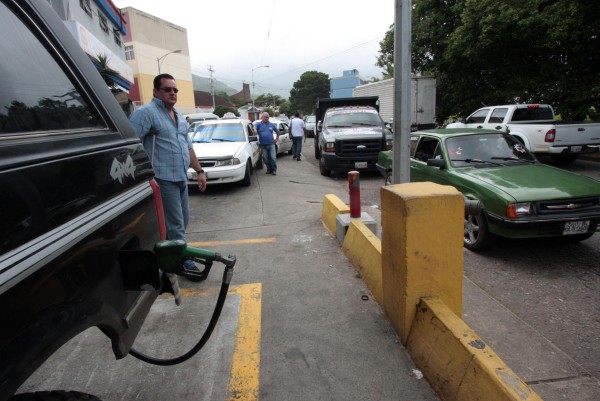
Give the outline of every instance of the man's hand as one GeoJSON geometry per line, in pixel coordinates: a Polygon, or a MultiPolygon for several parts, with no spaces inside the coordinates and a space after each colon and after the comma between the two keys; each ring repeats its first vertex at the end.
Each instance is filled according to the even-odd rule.
{"type": "Polygon", "coordinates": [[[198,174],[198,187],[202,193],[203,192],[204,192],[206,188],[207,183],[206,182],[206,176],[204,172],[202,172],[198,174]]]}

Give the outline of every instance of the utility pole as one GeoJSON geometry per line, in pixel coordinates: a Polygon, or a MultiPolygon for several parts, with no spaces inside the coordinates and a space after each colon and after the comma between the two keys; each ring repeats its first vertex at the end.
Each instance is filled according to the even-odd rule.
{"type": "Polygon", "coordinates": [[[215,91],[214,84],[215,82],[213,78],[213,72],[215,72],[212,68],[212,66],[210,65],[208,66],[208,70],[210,73],[210,81],[211,93],[212,99],[213,111],[214,113],[215,105],[215,91]]]}

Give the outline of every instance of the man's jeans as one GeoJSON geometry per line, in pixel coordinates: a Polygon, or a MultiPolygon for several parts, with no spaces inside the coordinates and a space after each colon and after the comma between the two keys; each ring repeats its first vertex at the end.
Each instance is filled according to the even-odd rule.
{"type": "Polygon", "coordinates": [[[301,155],[302,145],[302,141],[303,137],[301,136],[293,136],[292,138],[293,142],[292,149],[293,157],[297,159],[299,159],[301,155]]]}
{"type": "Polygon", "coordinates": [[[185,234],[185,231],[189,221],[189,216],[188,193],[187,182],[177,182],[167,181],[155,178],[160,188],[164,211],[167,240],[173,240],[180,239],[187,242],[185,234]]]}
{"type": "Polygon", "coordinates": [[[277,169],[275,144],[261,144],[262,155],[264,163],[267,167],[267,171],[269,172],[273,171],[274,173],[277,169]]]}

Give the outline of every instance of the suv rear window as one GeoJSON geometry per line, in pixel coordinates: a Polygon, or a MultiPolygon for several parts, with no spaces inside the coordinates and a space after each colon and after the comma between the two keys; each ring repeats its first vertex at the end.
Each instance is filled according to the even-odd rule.
{"type": "Polygon", "coordinates": [[[0,80],[0,135],[19,133],[105,127],[102,121],[86,103],[81,95],[53,58],[29,30],[4,4],[0,4],[0,48],[2,48],[2,80],[0,80]]]}

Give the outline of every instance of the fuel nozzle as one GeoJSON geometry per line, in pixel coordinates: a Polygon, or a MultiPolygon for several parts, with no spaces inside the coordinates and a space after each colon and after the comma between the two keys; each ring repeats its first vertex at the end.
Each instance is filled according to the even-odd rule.
{"type": "Polygon", "coordinates": [[[204,280],[208,277],[213,261],[223,263],[226,267],[226,273],[231,277],[236,260],[236,257],[232,255],[225,257],[219,253],[201,248],[189,247],[185,241],[181,240],[166,240],[157,242],[155,246],[155,252],[157,256],[158,265],[160,269],[168,273],[174,273],[185,277],[193,281],[199,281],[204,280]],[[204,270],[192,271],[183,268],[183,264],[184,260],[191,260],[204,266],[204,270]]]}

